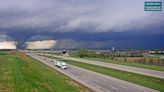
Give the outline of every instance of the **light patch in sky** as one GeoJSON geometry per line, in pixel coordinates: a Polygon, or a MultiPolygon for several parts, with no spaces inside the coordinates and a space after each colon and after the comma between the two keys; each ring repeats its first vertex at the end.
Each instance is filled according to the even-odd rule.
{"type": "Polygon", "coordinates": [[[2,41],[4,42],[0,42],[0,49],[16,49],[16,44],[18,43],[11,41],[2,41]]]}
{"type": "Polygon", "coordinates": [[[54,47],[56,43],[56,41],[54,40],[45,40],[41,41],[33,41],[24,43],[26,44],[26,49],[50,49],[54,47]]]}

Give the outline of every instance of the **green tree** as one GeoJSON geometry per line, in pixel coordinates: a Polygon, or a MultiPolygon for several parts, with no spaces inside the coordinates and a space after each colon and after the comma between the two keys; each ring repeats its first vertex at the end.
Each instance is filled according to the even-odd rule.
{"type": "Polygon", "coordinates": [[[84,57],[87,56],[88,49],[84,48],[80,48],[78,51],[78,53],[80,57],[84,57]]]}

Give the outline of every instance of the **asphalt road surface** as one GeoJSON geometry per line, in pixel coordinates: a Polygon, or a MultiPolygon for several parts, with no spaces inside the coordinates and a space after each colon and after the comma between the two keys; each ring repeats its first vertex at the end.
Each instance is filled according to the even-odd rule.
{"type": "Polygon", "coordinates": [[[97,61],[90,60],[86,59],[77,58],[71,57],[65,57],[59,56],[48,54],[45,55],[50,55],[56,57],[65,59],[70,60],[72,60],[85,63],[96,65],[106,67],[115,69],[119,70],[128,71],[126,72],[131,72],[144,75],[151,76],[164,79],[164,72],[160,71],[158,71],[147,69],[140,68],[128,66],[115,64],[108,63],[97,61]]]}
{"type": "Polygon", "coordinates": [[[158,91],[148,88],[135,84],[118,79],[101,74],[87,70],[85,69],[70,65],[68,65],[68,69],[66,70],[64,70],[55,66],[51,61],[52,59],[34,54],[27,54],[30,56],[47,65],[58,71],[71,78],[84,85],[93,90],[97,92],[156,92],[158,91]]]}

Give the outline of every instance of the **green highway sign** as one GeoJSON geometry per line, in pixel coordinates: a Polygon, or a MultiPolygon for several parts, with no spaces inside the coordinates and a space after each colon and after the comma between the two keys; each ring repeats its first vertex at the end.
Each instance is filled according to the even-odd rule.
{"type": "Polygon", "coordinates": [[[145,11],[162,11],[162,2],[153,2],[149,1],[151,2],[145,2],[145,11]]]}

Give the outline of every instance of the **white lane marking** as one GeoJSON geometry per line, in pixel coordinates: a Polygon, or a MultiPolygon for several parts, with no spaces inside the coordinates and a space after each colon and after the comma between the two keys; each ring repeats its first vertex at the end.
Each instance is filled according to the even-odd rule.
{"type": "Polygon", "coordinates": [[[121,85],[122,88],[128,88],[125,86],[121,85]]]}
{"type": "Polygon", "coordinates": [[[88,82],[88,83],[100,89],[101,90],[103,90],[105,92],[111,92],[111,91],[101,87],[89,81],[88,82]]]}
{"type": "Polygon", "coordinates": [[[96,80],[94,81],[99,83],[101,81],[96,80]]]}
{"type": "Polygon", "coordinates": [[[113,89],[118,90],[118,88],[114,87],[112,87],[113,89]]]}

